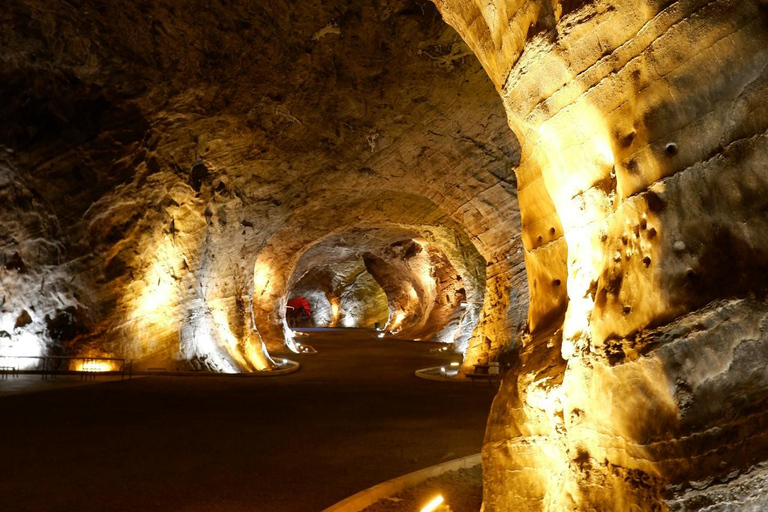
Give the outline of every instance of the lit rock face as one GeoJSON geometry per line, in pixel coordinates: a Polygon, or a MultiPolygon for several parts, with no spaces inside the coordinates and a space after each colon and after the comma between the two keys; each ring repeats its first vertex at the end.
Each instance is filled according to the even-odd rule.
{"type": "Polygon", "coordinates": [[[290,338],[291,334],[284,325],[283,309],[273,307],[285,297],[298,295],[316,296],[315,291],[322,291],[331,314],[331,324],[346,327],[373,327],[376,323],[398,337],[452,343],[457,351],[464,352],[467,340],[477,324],[477,307],[470,316],[461,306],[468,296],[481,298],[486,287],[483,260],[456,231],[437,226],[416,231],[410,228],[391,226],[376,229],[355,228],[327,237],[301,253],[299,247],[285,244],[304,244],[293,232],[286,237],[275,236],[257,262],[257,268],[273,268],[277,266],[266,257],[277,252],[293,252],[300,254],[285,287],[289,294],[275,284],[283,282],[283,278],[275,272],[271,273],[270,280],[263,290],[256,288],[254,308],[260,332],[271,349],[282,344],[280,329],[290,338]],[[262,326],[277,326],[272,332],[262,326]],[[335,314],[332,304],[338,304],[335,314]]]}
{"type": "Polygon", "coordinates": [[[309,301],[312,309],[312,324],[316,327],[352,327],[373,328],[377,322],[384,327],[389,316],[389,310],[387,296],[381,287],[367,271],[362,260],[351,260],[314,267],[304,275],[291,291],[290,297],[303,296],[309,301]]]}
{"type": "Polygon", "coordinates": [[[530,295],[529,332],[515,365],[494,404],[484,447],[485,510],[761,510],[768,507],[763,464],[768,456],[768,383],[764,369],[768,355],[765,266],[768,262],[768,218],[765,213],[768,184],[768,8],[761,1],[597,2],[545,2],[436,0],[443,14],[473,49],[502,96],[510,124],[523,148],[517,174],[530,295]]]}
{"type": "Polygon", "coordinates": [[[436,335],[437,341],[452,343],[458,320],[461,315],[461,303],[466,301],[466,292],[462,282],[463,278],[456,271],[445,256],[431,245],[409,239],[396,242],[386,247],[381,257],[367,252],[364,256],[366,268],[382,287],[388,296],[390,314],[386,329],[401,337],[409,339],[430,339],[436,335]],[[448,327],[447,333],[436,334],[448,327]]]}
{"type": "Polygon", "coordinates": [[[389,307],[387,295],[370,273],[365,271],[356,274],[355,279],[339,294],[339,325],[345,327],[373,328],[378,324],[381,328],[385,325],[389,317],[389,307]]]}
{"type": "Polygon", "coordinates": [[[400,0],[382,5],[352,3],[167,1],[155,3],[128,2],[8,0],[0,18],[0,138],[2,184],[31,193],[35,202],[14,203],[0,214],[6,231],[1,248],[6,263],[18,251],[27,273],[8,268],[2,276],[4,337],[0,338],[0,352],[59,350],[72,355],[88,352],[137,358],[143,365],[235,371],[267,370],[272,364],[262,347],[285,344],[280,315],[299,256],[326,238],[349,229],[398,225],[429,241],[431,235],[453,239],[437,245],[461,276],[486,284],[475,294],[474,333],[461,334],[468,360],[492,356],[515,341],[515,331],[502,328],[527,309],[514,173],[519,151],[489,80],[460,37],[442,22],[433,5],[400,0]],[[35,217],[51,229],[27,231],[35,217]],[[33,322],[14,328],[24,310],[33,322]],[[58,248],[55,255],[38,251],[36,244],[58,248]],[[57,320],[49,329],[44,317],[57,320]]]}
{"type": "MultiPolygon", "coordinates": [[[[39,356],[47,353],[46,338],[62,343],[68,342],[77,335],[82,327],[76,321],[78,302],[72,288],[61,285],[67,273],[60,265],[63,258],[64,249],[58,240],[59,228],[55,214],[48,209],[42,199],[26,186],[9,162],[0,160],[0,202],[3,206],[4,212],[0,226],[0,238],[7,250],[3,251],[0,261],[0,347],[3,355],[30,356],[39,356]],[[41,303],[35,299],[41,295],[49,296],[51,300],[41,303]]],[[[20,367],[26,368],[34,365],[34,360],[21,360],[20,367]]]]}

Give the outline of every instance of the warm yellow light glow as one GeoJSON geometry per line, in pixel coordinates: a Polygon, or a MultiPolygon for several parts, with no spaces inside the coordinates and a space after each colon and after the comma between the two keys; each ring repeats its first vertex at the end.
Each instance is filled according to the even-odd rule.
{"type": "Polygon", "coordinates": [[[426,506],[422,508],[420,512],[433,512],[440,505],[444,502],[444,498],[440,495],[439,495],[429,502],[426,506]]]}
{"type": "Polygon", "coordinates": [[[268,362],[268,358],[263,349],[260,343],[245,342],[245,357],[253,366],[257,370],[261,371],[270,369],[270,366],[268,362]]]}
{"type": "Polygon", "coordinates": [[[117,362],[113,361],[93,361],[86,360],[82,361],[78,361],[75,366],[75,371],[86,372],[103,372],[116,371],[118,370],[118,366],[117,362]]]}
{"type": "Polygon", "coordinates": [[[525,406],[535,408],[545,412],[553,426],[561,421],[563,407],[564,395],[564,391],[562,386],[553,383],[551,377],[549,377],[532,382],[527,388],[525,406]]]}
{"type": "Polygon", "coordinates": [[[615,158],[612,145],[613,136],[604,118],[597,109],[586,102],[579,102],[545,121],[529,132],[531,144],[535,145],[536,159],[541,167],[546,189],[551,196],[562,224],[568,252],[567,292],[569,301],[563,328],[562,356],[568,359],[590,344],[590,319],[594,306],[594,295],[590,291],[602,271],[605,251],[598,230],[599,224],[616,210],[616,188],[600,186],[615,176],[615,158]]]}
{"type": "Polygon", "coordinates": [[[258,295],[262,294],[266,289],[270,283],[271,269],[266,263],[259,262],[255,265],[254,274],[254,278],[255,294],[258,295]]]}
{"type": "Polygon", "coordinates": [[[458,362],[452,362],[449,364],[453,367],[457,367],[461,364],[458,362]]]}
{"type": "Polygon", "coordinates": [[[211,316],[219,339],[227,353],[243,368],[248,368],[252,366],[258,370],[269,369],[269,364],[263,350],[254,342],[240,342],[230,329],[228,316],[226,310],[219,308],[211,308],[211,316]]]}
{"type": "Polygon", "coordinates": [[[612,211],[614,197],[609,197],[603,189],[593,187],[595,183],[604,179],[616,163],[611,144],[612,137],[605,121],[596,109],[585,104],[577,104],[567,111],[544,122],[530,134],[537,147],[537,157],[545,171],[543,175],[547,190],[552,197],[566,233],[572,228],[584,226],[592,222],[603,218],[612,211]]]}
{"type": "Polygon", "coordinates": [[[172,291],[168,282],[160,278],[157,285],[148,287],[149,289],[149,293],[145,292],[142,296],[137,312],[143,316],[146,316],[155,312],[163,305],[167,302],[172,291]]]}
{"type": "Polygon", "coordinates": [[[340,306],[335,297],[331,302],[331,312],[332,316],[331,321],[331,326],[335,326],[338,324],[341,313],[340,306]]]}
{"type": "Polygon", "coordinates": [[[405,318],[406,315],[404,311],[400,311],[396,313],[391,323],[388,327],[388,331],[398,331],[398,329],[405,318]]]}
{"type": "Polygon", "coordinates": [[[179,275],[183,260],[183,256],[174,245],[172,240],[167,239],[158,245],[153,254],[154,259],[150,268],[141,280],[136,281],[133,285],[136,295],[131,318],[136,323],[137,331],[136,335],[143,347],[154,340],[156,336],[150,336],[147,332],[170,328],[176,315],[175,305],[178,299],[178,286],[173,276],[179,275]]]}

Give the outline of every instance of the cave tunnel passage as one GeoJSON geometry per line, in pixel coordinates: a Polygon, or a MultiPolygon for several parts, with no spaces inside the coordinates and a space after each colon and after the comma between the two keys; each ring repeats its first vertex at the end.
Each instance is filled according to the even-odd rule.
{"type": "Polygon", "coordinates": [[[334,328],[338,327],[351,328],[374,328],[377,324],[383,328],[389,317],[389,307],[386,293],[366,269],[362,260],[351,260],[324,264],[314,267],[302,277],[289,294],[289,304],[296,297],[305,297],[310,304],[311,317],[298,322],[295,326],[301,327],[334,328]]]}
{"type": "Polygon", "coordinates": [[[18,461],[11,478],[1,482],[0,509],[107,510],[245,510],[316,511],[363,488],[416,469],[480,451],[492,392],[446,387],[414,377],[414,369],[455,361],[456,354],[429,354],[429,346],[403,341],[410,338],[440,339],[471,361],[495,356],[519,343],[529,303],[514,169],[521,153],[496,89],[460,35],[444,22],[433,4],[420,0],[377,2],[158,1],[135,2],[7,0],[0,18],[0,287],[0,355],[110,356],[133,359],[135,371],[152,374],[123,386],[117,383],[0,399],[0,436],[3,456],[18,461]],[[334,278],[360,277],[339,292],[339,324],[386,326],[394,339],[314,339],[319,353],[314,358],[292,352],[302,369],[279,378],[260,380],[293,345],[284,321],[285,304],[293,291],[326,273],[334,278]],[[381,244],[348,244],[354,259],[323,258],[305,266],[298,260],[326,239],[346,248],[339,235],[374,237],[379,228],[381,244]],[[243,378],[197,377],[201,375],[242,374],[243,378]],[[56,418],[56,437],[50,435],[50,418],[56,418]],[[447,272],[421,276],[427,267],[447,272]],[[458,312],[463,289],[468,307],[458,312]]]}
{"type": "MultiPolygon", "coordinates": [[[[328,235],[359,226],[390,224],[417,227],[410,239],[453,236],[456,251],[479,254],[475,269],[459,269],[455,260],[476,257],[444,252],[464,280],[487,280],[485,290],[465,288],[470,309],[458,343],[471,360],[492,357],[518,343],[528,305],[513,166],[519,161],[519,146],[506,124],[504,108],[485,71],[458,34],[443,22],[433,3],[401,0],[386,6],[333,2],[308,8],[302,5],[229,8],[218,2],[178,12],[172,1],[154,6],[112,5],[86,0],[76,12],[63,4],[46,11],[30,0],[12,0],[6,18],[17,20],[4,30],[2,81],[3,102],[0,161],[3,226],[0,353],[44,356],[53,353],[131,358],[139,368],[225,372],[266,371],[274,367],[267,353],[289,343],[281,321],[295,256],[328,235]],[[69,27],[55,32],[23,29],[49,23],[69,27]],[[275,46],[265,27],[272,26],[281,44],[275,46]],[[88,23],[77,22],[86,10],[93,16],[88,23]],[[123,38],[126,33],[152,36],[123,38]]],[[[415,316],[395,310],[407,301],[389,296],[387,322],[402,336],[433,336],[407,323],[415,316]]],[[[359,324],[354,314],[339,320],[359,324]]],[[[373,252],[367,265],[379,266],[373,252]]]]}
{"type": "MultiPolygon", "coordinates": [[[[10,480],[0,481],[0,509],[18,510],[41,494],[54,511],[85,500],[65,493],[88,489],[99,509],[139,509],[196,510],[215,492],[217,503],[281,510],[286,497],[298,511],[321,508],[300,503],[297,487],[312,482],[326,504],[341,498],[330,477],[362,488],[416,468],[405,455],[386,466],[400,447],[426,465],[482,448],[485,512],[612,510],[695,512],[768,507],[768,280],[768,11],[765,0],[447,0],[329,1],[189,0],[4,0],[0,25],[0,364],[19,356],[113,356],[134,359],[136,369],[214,375],[207,378],[136,380],[130,388],[112,384],[0,399],[0,453],[14,464],[10,480]],[[511,365],[489,413],[468,392],[415,381],[410,363],[430,363],[424,345],[403,340],[437,338],[463,354],[462,375],[484,361],[507,358],[511,365]],[[331,320],[361,326],[380,318],[394,340],[358,339],[341,348],[318,336],[316,361],[301,353],[284,315],[292,293],[327,298],[331,320]],[[304,364],[300,371],[265,385],[255,379],[274,372],[285,349],[304,364]],[[383,362],[358,375],[345,363],[372,352],[383,362]],[[440,421],[417,415],[407,389],[440,421]],[[348,450],[334,435],[334,428],[366,449],[348,450]],[[329,422],[313,425],[305,420],[322,407],[329,422]],[[306,460],[306,467],[288,466],[278,452],[289,449],[290,462],[306,460]],[[359,279],[330,295],[340,276],[359,279]],[[247,495],[262,476],[272,486],[247,495]],[[341,377],[354,377],[355,386],[340,386],[341,377]]],[[[40,368],[33,358],[21,370],[40,368]]]]}
{"type": "MultiPolygon", "coordinates": [[[[313,317],[302,320],[300,326],[362,328],[379,328],[383,336],[422,341],[434,341],[449,344],[454,351],[463,354],[464,342],[477,326],[477,306],[470,311],[468,296],[477,304],[482,303],[486,283],[482,272],[485,262],[476,252],[462,251],[433,237],[431,242],[418,235],[419,228],[396,226],[350,229],[330,236],[311,246],[299,259],[288,283],[287,306],[293,301],[298,306],[300,298],[309,302],[313,317]]],[[[288,315],[286,319],[295,324],[295,317],[288,315]]]]}

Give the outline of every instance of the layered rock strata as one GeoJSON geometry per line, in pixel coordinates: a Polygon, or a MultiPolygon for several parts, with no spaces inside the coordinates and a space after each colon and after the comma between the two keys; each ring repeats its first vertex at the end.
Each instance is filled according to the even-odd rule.
{"type": "MultiPolygon", "coordinates": [[[[489,275],[507,275],[488,291],[480,315],[496,326],[503,323],[508,307],[506,290],[522,283],[522,255],[514,251],[520,228],[512,164],[518,159],[518,145],[506,129],[504,112],[485,74],[456,33],[444,24],[430,3],[400,0],[383,4],[280,2],[130,2],[9,0],[0,16],[0,105],[3,186],[29,191],[34,200],[11,204],[1,215],[8,232],[3,239],[3,332],[0,350],[40,354],[53,349],[73,356],[87,353],[132,357],[143,365],[233,371],[268,369],[272,364],[262,346],[284,343],[279,319],[260,316],[261,260],[289,279],[296,256],[331,235],[355,226],[374,227],[399,223],[420,234],[433,228],[454,230],[468,253],[476,253],[489,275]],[[302,246],[284,245],[283,236],[308,231],[302,246]],[[48,226],[38,235],[11,221],[48,226]],[[32,321],[15,327],[24,310],[32,321]],[[17,252],[27,271],[18,272],[17,252]]],[[[497,352],[512,343],[514,333],[479,326],[469,352],[497,352]]],[[[525,296],[513,307],[525,311],[525,296]]]]}
{"type": "Polygon", "coordinates": [[[484,448],[485,510],[758,510],[766,507],[762,463],[767,457],[768,382],[763,371],[768,347],[765,335],[768,221],[764,203],[768,188],[768,10],[762,1],[588,2],[548,2],[436,0],[444,16],[472,48],[503,98],[510,126],[521,142],[522,154],[517,173],[530,299],[527,337],[493,407],[484,448]]]}

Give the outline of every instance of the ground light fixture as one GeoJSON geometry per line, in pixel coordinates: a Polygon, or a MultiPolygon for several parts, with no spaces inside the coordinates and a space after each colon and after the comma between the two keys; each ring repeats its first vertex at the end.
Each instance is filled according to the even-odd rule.
{"type": "Polygon", "coordinates": [[[442,376],[446,377],[450,377],[452,378],[458,375],[458,363],[454,364],[455,363],[451,363],[451,368],[449,368],[445,366],[440,367],[440,372],[442,376]]]}
{"type": "Polygon", "coordinates": [[[89,364],[85,364],[81,366],[81,371],[88,372],[105,372],[110,371],[111,367],[105,363],[91,363],[89,364]]]}
{"type": "Polygon", "coordinates": [[[422,508],[420,512],[434,512],[438,510],[438,506],[442,510],[444,510],[448,507],[440,507],[444,503],[444,499],[442,495],[438,495],[429,502],[426,506],[422,508]]]}

